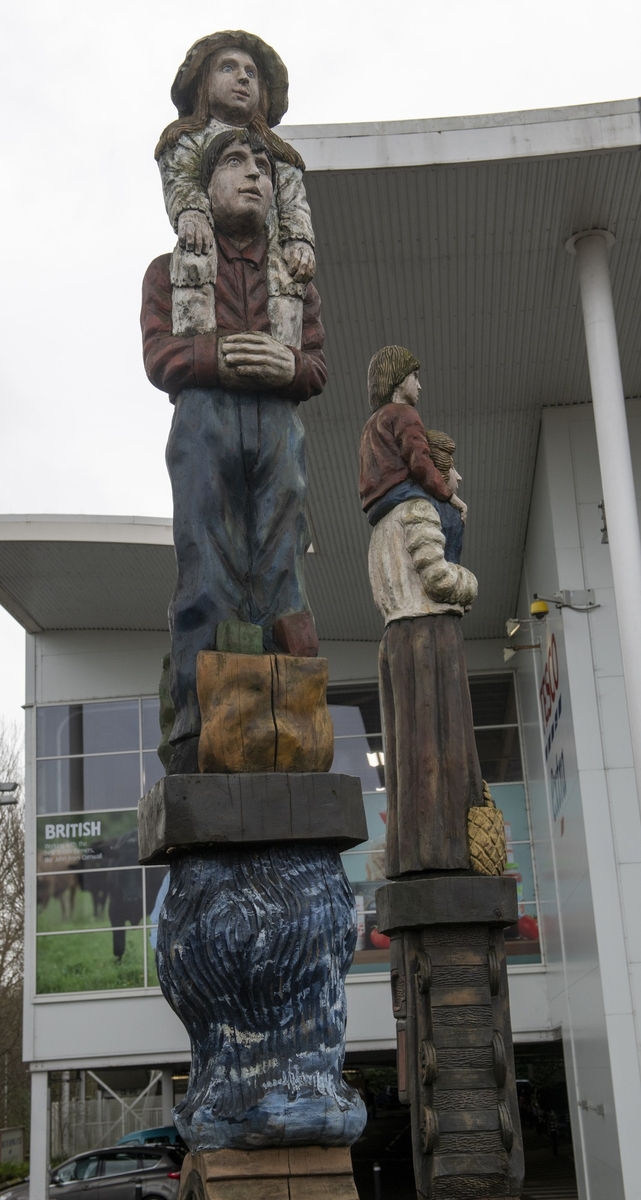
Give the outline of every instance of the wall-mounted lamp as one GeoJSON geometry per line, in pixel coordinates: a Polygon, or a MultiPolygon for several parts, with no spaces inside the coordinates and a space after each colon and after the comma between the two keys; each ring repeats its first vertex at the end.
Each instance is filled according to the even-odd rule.
{"type": "MultiPolygon", "coordinates": [[[[509,638],[513,638],[518,631],[524,626],[532,627],[533,621],[532,617],[528,618],[511,618],[506,621],[506,630],[509,638]]],[[[503,653],[504,663],[510,661],[519,650],[534,649],[540,649],[540,643],[516,644],[512,643],[504,648],[503,653]]]]}
{"type": "Polygon", "coordinates": [[[0,782],[0,805],[13,805],[18,803],[18,798],[12,794],[18,790],[18,782],[10,781],[12,782],[0,782]]]}
{"type": "Polygon", "coordinates": [[[512,659],[518,651],[525,650],[531,650],[540,649],[540,642],[535,643],[514,645],[511,645],[504,647],[503,654],[504,662],[506,663],[512,659]]]}

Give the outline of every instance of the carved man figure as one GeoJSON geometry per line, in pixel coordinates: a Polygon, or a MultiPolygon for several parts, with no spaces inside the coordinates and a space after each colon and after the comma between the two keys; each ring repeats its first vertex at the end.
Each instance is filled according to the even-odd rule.
{"type": "Polygon", "coordinates": [[[439,458],[440,472],[431,457],[428,438],[415,408],[419,392],[417,359],[401,347],[387,347],[372,359],[368,376],[370,403],[374,413],[364,428],[361,445],[361,494],[373,529],[369,554],[369,570],[374,599],[386,623],[378,658],[385,737],[385,772],[388,803],[386,853],[386,873],[389,878],[430,870],[469,870],[467,808],[484,803],[480,766],[475,743],[460,618],[477,595],[477,581],[470,571],[445,557],[446,541],[436,503],[456,499],[457,478],[451,454],[443,453],[444,435],[434,435],[435,455],[439,458]]]}
{"type": "Polygon", "coordinates": [[[265,650],[276,651],[273,624],[281,617],[300,613],[308,624],[310,645],[314,637],[303,577],[304,554],[309,541],[305,510],[306,482],[303,427],[297,412],[298,403],[322,392],[326,379],[319,295],[310,283],[305,294],[300,348],[286,346],[272,336],[268,311],[267,220],[274,191],[274,159],[264,142],[249,130],[229,130],[218,135],[207,147],[201,163],[201,184],[207,193],[214,219],[218,264],[215,295],[217,331],[180,337],[172,332],[172,291],[169,254],[158,258],[148,267],[143,286],[142,322],[145,366],[152,384],[169,393],[175,409],[167,450],[167,462],[172,484],[178,580],[170,608],[171,654],[170,686],[176,717],[170,740],[174,747],[170,773],[195,772],[200,718],[195,683],[196,653],[213,647],[217,623],[231,618],[263,626],[265,650]]]}

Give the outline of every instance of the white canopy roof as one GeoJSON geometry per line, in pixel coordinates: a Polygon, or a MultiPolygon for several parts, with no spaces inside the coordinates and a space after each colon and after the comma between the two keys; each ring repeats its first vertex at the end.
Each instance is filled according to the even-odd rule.
{"type": "MultiPolygon", "coordinates": [[[[322,298],[330,381],[323,396],[302,407],[308,435],[309,503],[315,554],[307,560],[310,597],[321,639],[378,640],[382,626],[370,596],[366,562],[369,533],[357,494],[359,436],[368,414],[365,381],[370,354],[388,342],[407,345],[422,361],[421,414],[428,426],[444,429],[455,437],[462,495],[470,507],[464,560],[480,578],[480,597],[465,624],[466,637],[500,637],[506,617],[514,614],[542,406],[589,403],[590,395],[575,261],[563,248],[570,234],[587,228],[608,228],[617,236],[610,262],[626,396],[641,396],[641,237],[641,113],[638,99],[572,108],[438,120],[281,129],[307,161],[306,185],[317,235],[318,287],[322,298]]],[[[175,572],[170,522],[148,518],[0,517],[0,602],[29,629],[163,629],[175,572]]]]}

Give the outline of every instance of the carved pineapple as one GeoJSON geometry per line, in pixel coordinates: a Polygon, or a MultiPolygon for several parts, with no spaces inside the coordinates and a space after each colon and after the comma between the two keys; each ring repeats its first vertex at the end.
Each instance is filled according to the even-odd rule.
{"type": "Polygon", "coordinates": [[[496,808],[487,783],[483,781],[484,806],[473,806],[468,811],[468,837],[471,865],[474,872],[483,875],[502,875],[507,861],[507,853],[502,812],[496,808]]]}

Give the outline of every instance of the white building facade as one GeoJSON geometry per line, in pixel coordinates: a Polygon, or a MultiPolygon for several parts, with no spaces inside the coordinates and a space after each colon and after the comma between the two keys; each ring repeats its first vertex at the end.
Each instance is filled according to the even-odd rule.
{"type": "MultiPolygon", "coordinates": [[[[634,477],[641,478],[641,366],[637,343],[641,248],[634,223],[641,198],[641,119],[637,100],[554,112],[286,131],[309,163],[309,192],[319,236],[319,286],[325,305],[331,379],[326,398],[305,408],[314,553],[309,556],[310,595],[330,673],[330,701],[337,734],[335,768],[362,775],[370,841],[344,857],[359,907],[359,943],[348,985],[348,1061],[390,1061],[394,1046],[385,939],[375,929],[373,894],[380,880],[385,808],[381,731],[376,688],[380,623],[369,594],[366,565],[368,533],[355,489],[358,436],[367,414],[363,380],[368,357],[386,341],[407,344],[421,357],[425,423],[454,434],[470,515],[464,561],[480,576],[480,599],[464,628],[481,764],[507,825],[510,869],[519,887],[519,923],[507,933],[513,1028],[517,1046],[556,1041],[563,1046],[580,1195],[614,1198],[641,1196],[641,1142],[635,1131],[641,1104],[641,938],[636,929],[641,897],[641,821],[637,775],[641,742],[635,681],[641,674],[635,623],[639,546],[634,477]],[[580,243],[568,254],[567,241],[596,230],[605,250],[589,279],[580,243]],[[549,616],[528,621],[533,595],[549,597],[549,616]],[[620,358],[606,324],[614,311],[619,335],[620,358]],[[523,621],[509,643],[504,628],[509,618],[523,621]]],[[[44,1200],[48,1149],[47,1088],[51,1072],[158,1068],[165,1117],[174,1094],[172,1075],[190,1059],[186,1034],[159,992],[152,951],[165,868],[140,868],[134,855],[137,799],[162,773],[156,754],[160,664],[168,649],[166,609],[175,573],[170,522],[149,518],[8,517],[0,520],[0,600],[27,630],[27,931],[25,965],[25,1056],[33,1070],[32,1197],[44,1200]]]]}

